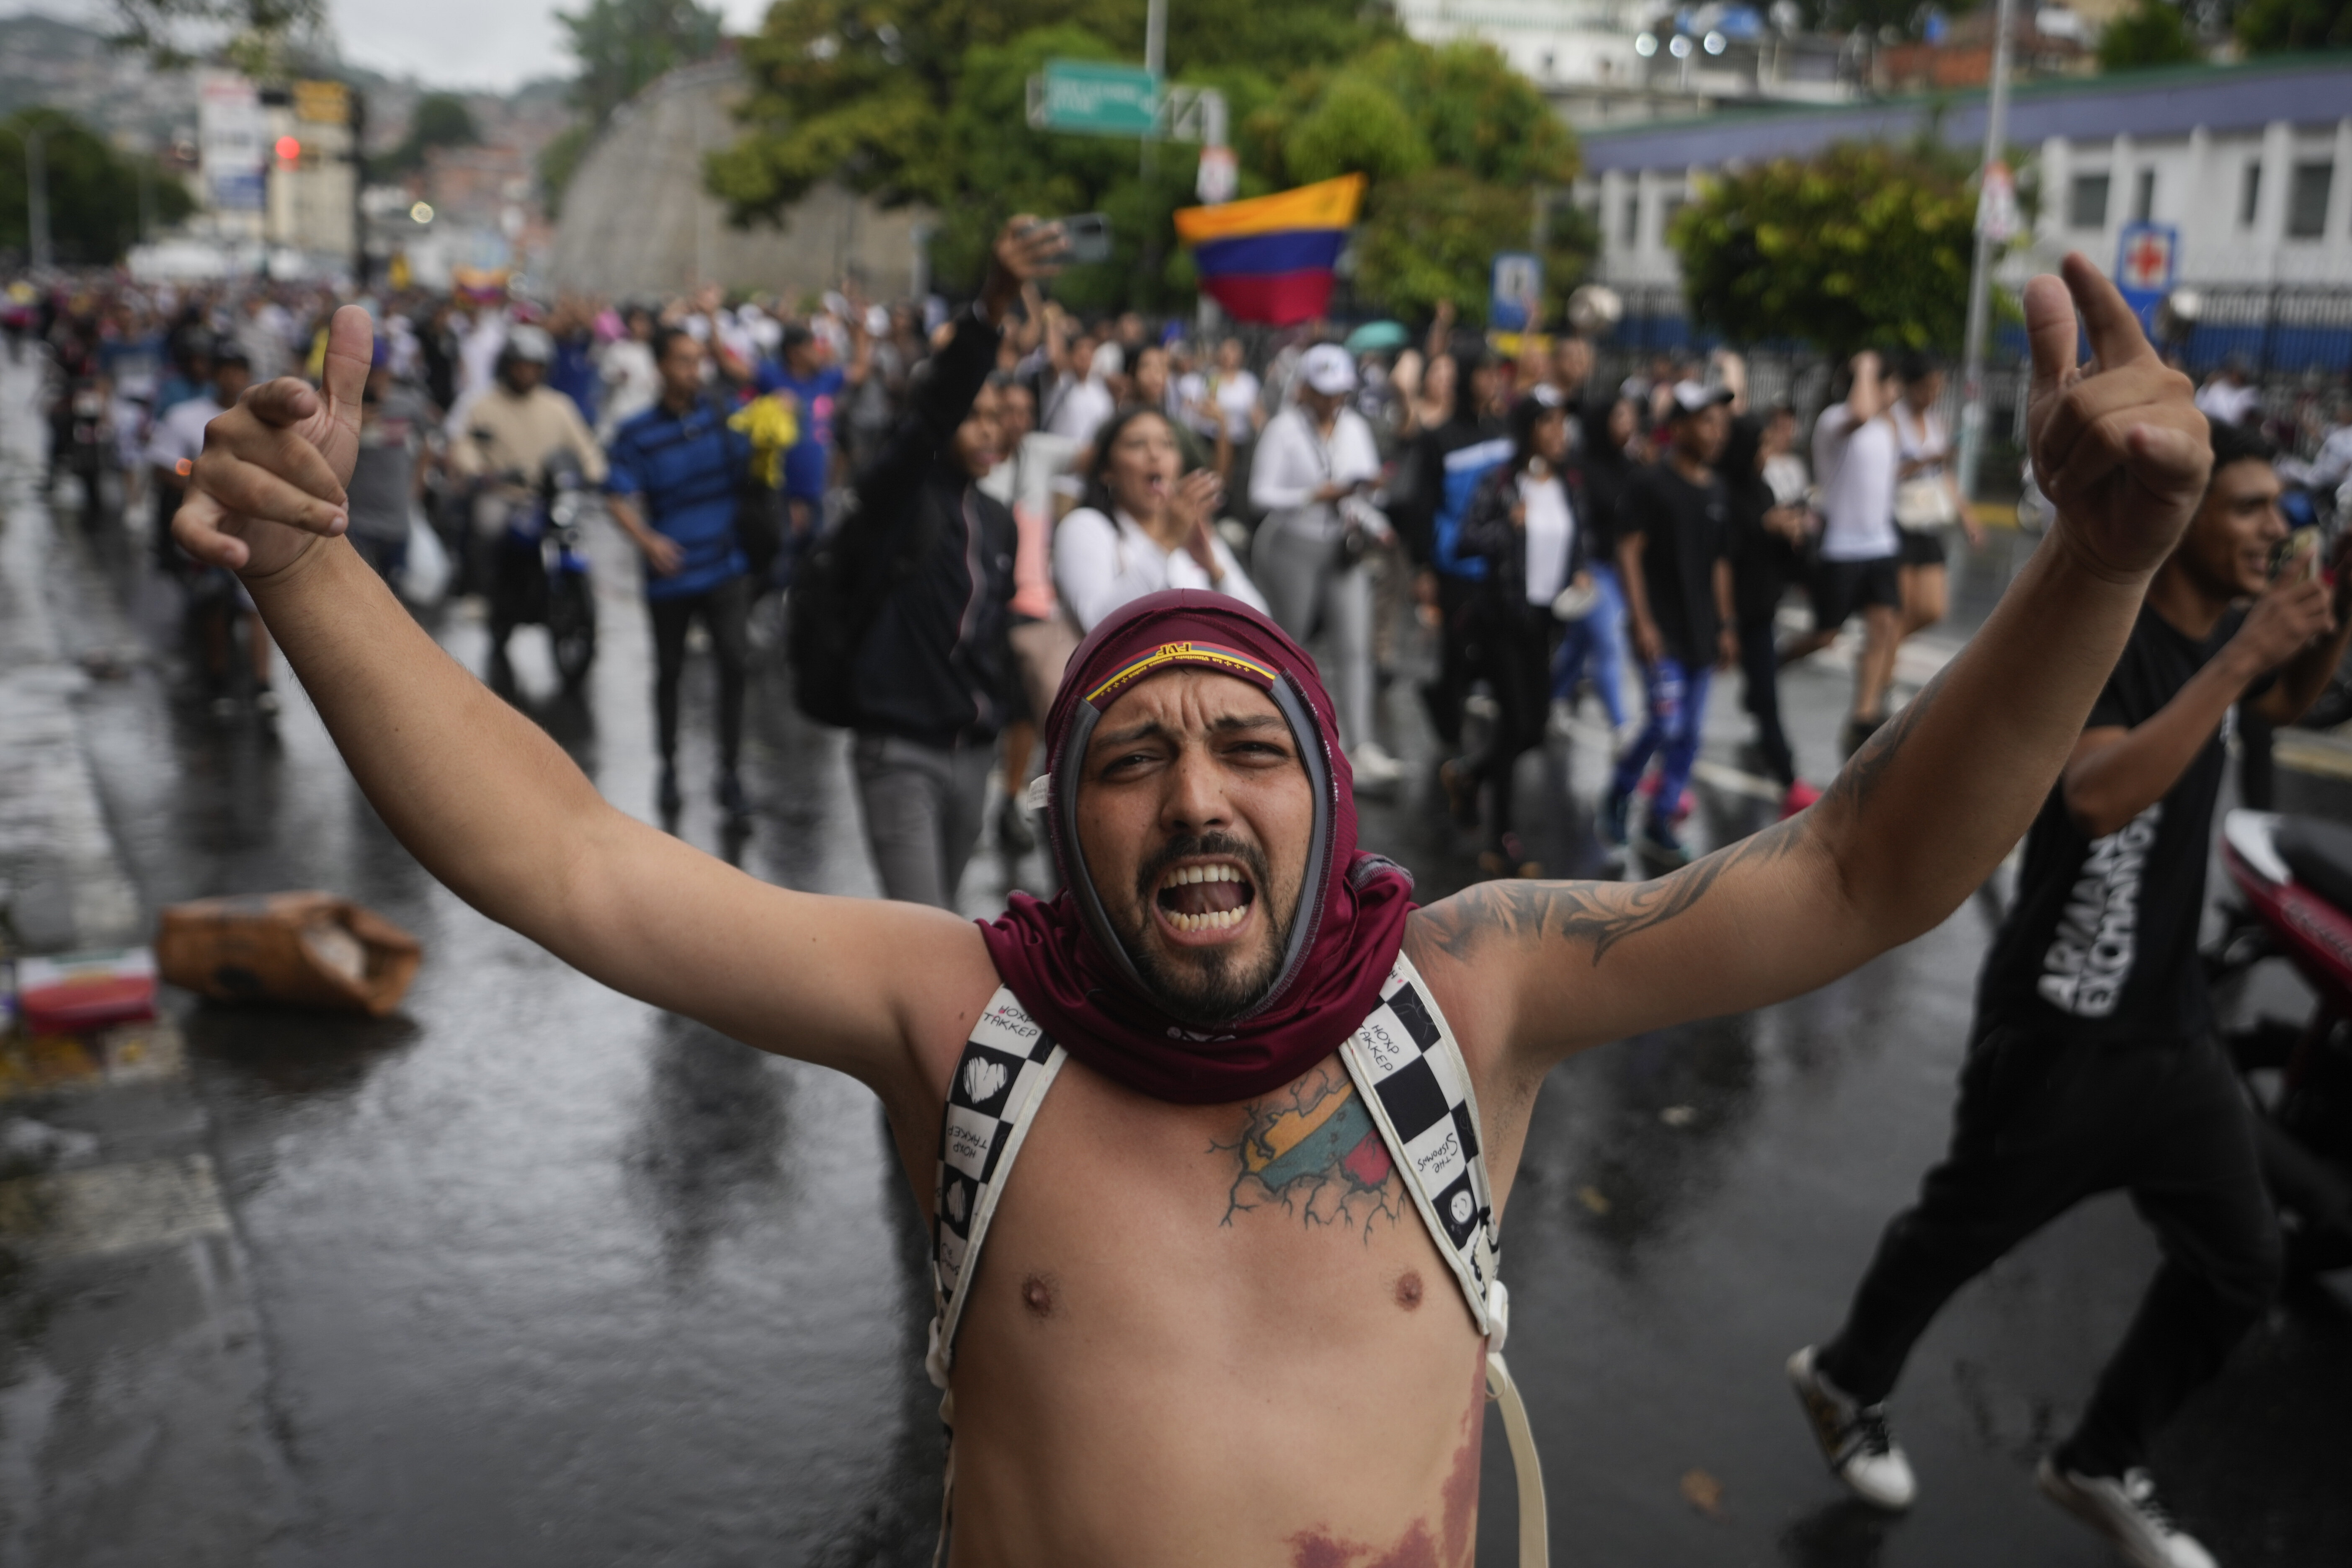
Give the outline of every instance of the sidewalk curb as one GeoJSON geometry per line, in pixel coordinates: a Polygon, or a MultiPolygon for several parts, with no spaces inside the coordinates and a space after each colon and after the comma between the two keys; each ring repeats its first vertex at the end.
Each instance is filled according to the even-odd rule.
{"type": "MultiPolygon", "coordinates": [[[[69,1564],[163,1561],[226,1568],[257,1563],[285,1532],[297,1494],[271,1395],[267,1328],[212,1151],[210,1120],[187,1079],[180,1030],[169,1015],[86,1035],[0,1038],[0,1468],[20,1483],[0,1499],[0,1560],[69,1564]]],[[[81,702],[91,683],[73,658],[75,547],[37,489],[22,419],[9,419],[16,439],[0,451],[0,869],[18,938],[34,952],[143,942],[151,917],[107,819],[81,702]]],[[[16,415],[25,383],[10,376],[8,410],[16,415]]]]}

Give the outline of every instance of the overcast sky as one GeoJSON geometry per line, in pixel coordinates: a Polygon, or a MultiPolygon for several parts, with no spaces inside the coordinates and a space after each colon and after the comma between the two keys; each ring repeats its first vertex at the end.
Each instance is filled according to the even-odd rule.
{"type": "MultiPolygon", "coordinates": [[[[329,0],[330,14],[344,55],[354,63],[396,77],[411,76],[431,85],[506,89],[534,77],[568,75],[572,68],[553,14],[560,8],[578,10],[583,0],[329,0]]],[[[103,26],[110,12],[106,0],[22,0],[7,8],[39,10],[103,26]]],[[[752,31],[767,9],[767,0],[716,0],[732,33],[752,31]]]]}
{"type": "MultiPolygon", "coordinates": [[[[330,0],[330,11],[346,58],[390,75],[414,77],[434,85],[509,88],[533,77],[570,75],[572,66],[554,12],[584,8],[580,0],[561,4],[520,0],[330,0]]],[[[768,0],[717,0],[731,32],[751,32],[766,12],[768,0]]]]}

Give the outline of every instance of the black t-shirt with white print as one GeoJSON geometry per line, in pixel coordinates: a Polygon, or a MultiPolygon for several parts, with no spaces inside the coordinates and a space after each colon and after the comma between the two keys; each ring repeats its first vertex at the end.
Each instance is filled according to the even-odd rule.
{"type": "MultiPolygon", "coordinates": [[[[1978,1026],[2015,1026],[2085,1040],[2190,1039],[2212,1028],[2211,1007],[2197,951],[2214,811],[2225,768],[2226,720],[2166,795],[2116,832],[2092,840],[2074,825],[2055,786],[2029,833],[2015,900],[1988,958],[1978,986],[1978,1026]]],[[[2144,605],[2119,662],[2086,722],[2086,729],[2137,726],[2155,717],[2238,630],[2243,616],[2233,611],[2200,644],[2144,605]]]]}

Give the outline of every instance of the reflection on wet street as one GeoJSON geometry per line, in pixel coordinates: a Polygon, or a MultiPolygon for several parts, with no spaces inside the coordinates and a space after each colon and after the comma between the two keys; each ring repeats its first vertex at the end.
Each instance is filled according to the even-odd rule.
{"type": "MultiPolygon", "coordinates": [[[[41,1100],[43,1119],[202,1163],[219,1208],[166,1255],[105,1248],[21,1265],[0,1283],[0,1563],[253,1563],[341,1568],[603,1563],[927,1563],[939,1511],[940,1426],[921,1363],[929,1283],[917,1215],[869,1095],[844,1077],[759,1054],[604,989],[468,909],[419,871],[358,794],[299,691],[276,726],[219,721],[176,687],[171,598],[133,550],[85,540],[65,526],[46,589],[68,651],[131,649],[124,676],[84,682],[75,700],[105,816],[142,910],[196,896],[317,886],[353,897],[418,935],[427,962],[396,1016],[373,1022],[174,1002],[186,1074],[135,1105],[133,1084],[41,1100]]],[[[2086,1565],[2103,1557],[2032,1491],[2032,1462],[2079,1408],[2156,1262],[2152,1242],[2116,1199],[2073,1214],[1962,1293],[1920,1346],[1896,1405],[1924,1491],[1913,1515],[1893,1521],[1849,1504],[1821,1468],[1781,1377],[1786,1354],[1832,1327],[1880,1230],[1939,1151],[1999,882],[1937,931],[1823,991],[1759,1012],[1617,1043],[1559,1068],[1538,1103],[1504,1237],[1517,1310],[1510,1348],[1545,1457],[1559,1563],[2086,1565]]],[[[2228,1564],[2352,1560],[2352,1324],[2330,1297],[2305,1292],[2283,1304],[2163,1439],[2175,1500],[2228,1564]]],[[[711,796],[710,672],[688,672],[683,836],[781,885],[872,896],[842,737],[800,721],[772,655],[755,682],[745,762],[757,808],[747,836],[723,840],[711,796]]],[[[536,631],[518,634],[515,695],[625,810],[653,815],[649,654],[631,560],[601,527],[593,541],[604,635],[585,697],[564,702],[536,631]]],[[[1461,886],[1474,862],[1425,786],[1433,757],[1404,670],[1383,705],[1412,784],[1365,813],[1364,843],[1410,864],[1427,900],[1461,886]]],[[[1535,847],[1549,865],[1588,868],[1600,744],[1582,730],[1527,761],[1550,813],[1535,847]]],[[[1729,699],[1716,704],[1695,829],[1710,843],[1755,828],[1770,808],[1736,786],[1744,721],[1729,699]]],[[[1846,677],[1827,666],[1791,672],[1787,699],[1808,771],[1826,775],[1846,677]]],[[[967,913],[987,915],[1045,868],[983,848],[961,892],[967,913]]],[[[1511,1562],[1508,1455],[1489,1436],[1486,1563],[1511,1562]]],[[[2003,535],[1962,572],[1963,623],[1979,616],[2025,543],[2003,535]]],[[[433,624],[456,658],[484,667],[482,627],[454,609],[433,624]]],[[[2345,814],[2330,785],[2289,774],[2290,804],[2345,814]]],[[[41,513],[21,470],[5,495],[13,530],[41,513]]]]}

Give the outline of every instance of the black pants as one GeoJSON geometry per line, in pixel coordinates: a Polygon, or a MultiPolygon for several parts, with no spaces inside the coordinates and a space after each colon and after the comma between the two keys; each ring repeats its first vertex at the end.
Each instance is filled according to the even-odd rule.
{"type": "Polygon", "coordinates": [[[1490,842],[1499,847],[1505,835],[1514,830],[1514,776],[1518,757],[1541,744],[1549,710],[1550,662],[1558,625],[1546,606],[1506,603],[1489,595],[1475,608],[1476,642],[1485,648],[1485,669],[1496,699],[1498,715],[1484,754],[1470,764],[1471,777],[1488,790],[1486,817],[1490,842]]]}
{"type": "Polygon", "coordinates": [[[1424,702],[1434,731],[1449,750],[1460,744],[1464,705],[1473,683],[1484,674],[1477,635],[1476,603],[1482,585],[1469,579],[1441,572],[1437,575],[1441,623],[1439,671],[1435,681],[1423,687],[1424,702]]]}
{"type": "Polygon", "coordinates": [[[1766,606],[1761,613],[1743,612],[1738,627],[1745,708],[1757,725],[1757,743],[1773,777],[1785,787],[1794,784],[1798,776],[1793,753],[1780,720],[1777,681],[1778,661],[1773,608],[1766,606]]]}
{"type": "Polygon", "coordinates": [[[648,600],[656,658],[655,694],[660,756],[666,767],[674,763],[678,721],[678,693],[690,621],[699,617],[711,639],[719,679],[719,742],[721,768],[732,772],[739,760],[749,654],[748,617],[751,597],[749,578],[738,576],[704,594],[648,600]]]}
{"type": "Polygon", "coordinates": [[[2217,1041],[2083,1043],[1999,1026],[1979,1037],[1965,1065],[1948,1158],[1925,1177],[1918,1204],[1889,1224],[1839,1336],[1821,1352],[1819,1365],[1839,1387],[1867,1405],[1885,1398],[1914,1343],[1951,1293],[2032,1233],[2085,1197],[2121,1187],[2158,1233],[2165,1259],[2060,1458],[2085,1473],[2112,1475],[2144,1462],[2148,1435],[2217,1370],[2275,1291],[2282,1268],[2281,1237],[2260,1174],[2249,1110],[2217,1041]]]}

